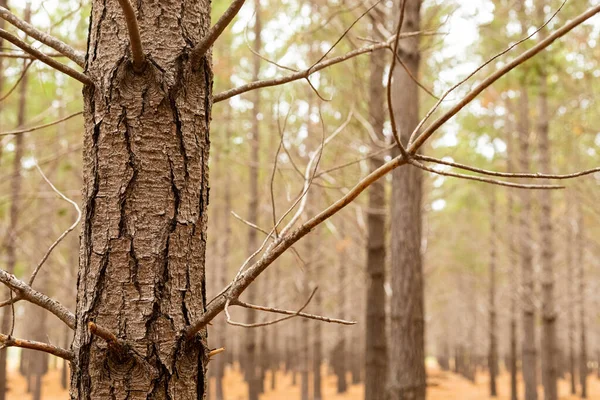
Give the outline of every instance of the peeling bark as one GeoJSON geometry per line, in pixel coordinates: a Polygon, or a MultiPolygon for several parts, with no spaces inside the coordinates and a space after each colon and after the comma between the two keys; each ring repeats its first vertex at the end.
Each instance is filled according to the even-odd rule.
{"type": "Polygon", "coordinates": [[[148,63],[143,73],[135,73],[130,60],[127,30],[120,8],[115,1],[93,0],[86,69],[96,86],[84,88],[84,113],[85,117],[83,211],[85,218],[82,230],[78,280],[76,332],[73,343],[75,355],[71,376],[71,399],[201,399],[205,397],[207,356],[206,330],[187,341],[182,330],[203,314],[206,305],[204,267],[208,195],[208,162],[212,80],[210,56],[203,59],[197,70],[193,70],[188,56],[195,43],[200,40],[210,24],[210,2],[183,0],[169,2],[147,1],[137,3],[137,15],[148,63]],[[126,343],[127,352],[116,355],[102,339],[90,334],[87,327],[90,320],[110,330],[126,343]]]}

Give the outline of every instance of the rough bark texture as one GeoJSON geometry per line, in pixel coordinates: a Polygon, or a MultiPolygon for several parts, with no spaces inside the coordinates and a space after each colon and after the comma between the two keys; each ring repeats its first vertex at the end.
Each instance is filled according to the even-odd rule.
{"type": "MultiPolygon", "coordinates": [[[[550,191],[546,193],[539,193],[539,202],[541,207],[540,224],[540,247],[541,251],[540,260],[542,272],[541,280],[542,288],[542,329],[541,340],[542,372],[544,392],[544,400],[558,400],[556,324],[557,314],[555,307],[554,290],[553,244],[552,211],[552,195],[550,191]]],[[[546,64],[547,57],[543,54],[539,54],[541,62],[538,69],[539,81],[537,135],[539,145],[540,165],[541,172],[551,173],[548,101],[548,90],[546,64]]],[[[547,0],[538,0],[537,5],[538,20],[541,25],[545,19],[544,8],[547,0]]],[[[539,34],[542,41],[547,35],[546,30],[542,29],[539,34]]]]}
{"type": "Polygon", "coordinates": [[[496,259],[497,229],[496,196],[495,191],[492,191],[490,206],[490,254],[489,279],[490,277],[489,288],[489,355],[490,393],[492,397],[497,397],[497,389],[496,378],[498,374],[498,355],[497,332],[496,287],[496,259]]]}
{"type": "Polygon", "coordinates": [[[210,23],[210,2],[202,0],[142,1],[135,2],[142,41],[148,61],[143,72],[135,74],[131,65],[127,29],[117,1],[94,0],[92,5],[86,70],[96,86],[84,88],[84,110],[85,122],[84,153],[83,222],[78,281],[76,333],[73,344],[75,355],[71,377],[71,399],[204,399],[206,387],[206,331],[189,340],[184,339],[183,328],[203,314],[205,305],[205,279],[204,272],[208,194],[208,163],[212,76],[210,58],[205,58],[193,69],[188,56],[191,49],[204,35],[210,23]],[[105,327],[126,343],[125,352],[118,352],[88,330],[89,320],[105,327]]]}
{"type": "MultiPolygon", "coordinates": [[[[9,273],[14,273],[16,262],[16,243],[20,213],[22,180],[21,165],[24,149],[24,135],[17,135],[14,139],[15,148],[12,168],[13,171],[10,183],[10,199],[9,224],[6,233],[5,249],[6,259],[6,266],[5,270],[9,273]]],[[[28,78],[26,74],[20,83],[19,94],[19,104],[17,120],[17,124],[20,129],[24,126],[26,119],[26,110],[28,78]]],[[[7,347],[0,350],[0,400],[6,399],[7,383],[7,347]]],[[[11,328],[12,314],[12,307],[4,307],[2,311],[2,318],[0,332],[9,333],[11,328]]],[[[29,6],[28,2],[27,11],[25,17],[26,22],[30,19],[29,6]]],[[[26,68],[27,60],[23,60],[23,68],[26,68]]]]}
{"type": "MultiPolygon", "coordinates": [[[[366,268],[368,276],[366,306],[366,336],[365,357],[366,361],[365,376],[365,400],[385,400],[385,381],[387,374],[387,364],[385,290],[385,228],[385,180],[381,179],[369,187],[369,199],[367,215],[367,227],[368,231],[366,268]]],[[[382,84],[384,68],[384,53],[380,51],[372,54],[370,62],[370,81],[369,108],[370,122],[375,133],[380,140],[384,141],[383,130],[385,118],[385,92],[382,84]]],[[[372,157],[369,161],[371,171],[379,168],[384,162],[382,155],[372,157]]]]}
{"type": "MultiPolygon", "coordinates": [[[[259,130],[260,96],[258,91],[252,92],[253,112],[250,146],[249,189],[248,220],[253,223],[258,224],[258,192],[260,135],[259,130]]],[[[243,355],[245,376],[248,383],[248,400],[258,400],[261,384],[261,371],[257,350],[257,329],[247,329],[245,333],[246,347],[246,354],[243,355]]],[[[260,5],[259,0],[254,0],[255,12],[255,23],[254,30],[255,38],[253,47],[256,52],[260,52],[261,44],[261,30],[260,5]]],[[[258,247],[257,231],[249,228],[248,235],[248,254],[254,253],[258,247]]],[[[260,68],[260,59],[256,54],[253,58],[253,81],[258,79],[260,68]]],[[[256,322],[256,310],[247,309],[247,323],[251,324],[256,322]]],[[[255,303],[256,288],[248,290],[248,299],[249,303],[255,303]]]]}
{"type": "MultiPolygon", "coordinates": [[[[422,227],[421,205],[422,195],[422,172],[416,168],[407,167],[395,170],[392,174],[391,227],[391,258],[392,262],[391,283],[393,294],[391,302],[391,331],[393,336],[390,344],[390,378],[387,396],[389,400],[424,400],[426,390],[423,279],[421,247],[422,227]]],[[[405,144],[419,119],[418,109],[419,97],[418,87],[401,66],[397,65],[393,72],[393,106],[401,139],[405,144]]],[[[400,41],[399,55],[414,77],[418,77],[420,56],[418,36],[400,41]]],[[[421,0],[407,0],[402,32],[420,31],[420,16],[421,0]]]]}

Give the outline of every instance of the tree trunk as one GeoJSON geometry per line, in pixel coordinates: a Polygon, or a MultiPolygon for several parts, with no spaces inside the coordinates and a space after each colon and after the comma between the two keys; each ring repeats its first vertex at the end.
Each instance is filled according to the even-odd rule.
{"type": "MultiPolygon", "coordinates": [[[[310,400],[309,387],[310,357],[309,358],[310,345],[309,334],[310,336],[309,325],[309,320],[303,317],[300,321],[300,331],[301,335],[300,342],[300,375],[301,380],[300,397],[301,400],[310,400]]],[[[305,240],[305,250],[304,257],[308,260],[314,259],[314,249],[312,241],[313,240],[312,236],[308,236],[305,240]]],[[[310,294],[309,280],[305,270],[301,277],[302,281],[302,287],[301,298],[306,299],[310,294]]]]}
{"type": "MultiPolygon", "coordinates": [[[[507,201],[507,207],[508,259],[510,266],[510,279],[512,283],[512,292],[510,296],[509,353],[510,390],[511,400],[518,400],[517,381],[518,368],[517,363],[518,359],[517,348],[517,295],[519,287],[518,280],[518,266],[517,249],[515,236],[514,199],[514,191],[509,189],[506,191],[507,201]]],[[[513,123],[507,117],[507,135],[506,139],[507,147],[507,172],[514,172],[514,131],[517,130],[513,123]]],[[[509,115],[513,114],[512,103],[508,99],[506,103],[509,115]]]]}
{"type": "MultiPolygon", "coordinates": [[[[13,172],[10,183],[10,199],[9,222],[6,233],[5,251],[6,257],[6,271],[13,275],[16,265],[16,239],[19,229],[19,222],[21,202],[21,192],[22,180],[21,165],[24,149],[24,135],[16,135],[15,139],[15,148],[13,162],[13,172]]],[[[28,78],[26,73],[20,84],[19,93],[19,100],[17,122],[19,128],[24,127],[26,120],[26,109],[28,78]]],[[[7,347],[0,349],[0,400],[5,400],[8,387],[7,384],[7,347]]],[[[9,307],[4,307],[2,313],[1,332],[10,334],[13,308],[9,307]]],[[[30,3],[28,2],[26,8],[24,19],[26,21],[30,21],[30,3]]],[[[27,65],[28,60],[23,60],[23,70],[27,65]]]]}
{"type": "MultiPolygon", "coordinates": [[[[393,293],[391,304],[391,331],[393,335],[390,348],[390,380],[388,390],[388,400],[424,400],[426,391],[425,351],[424,338],[424,305],[422,260],[421,249],[422,227],[421,207],[422,191],[422,174],[420,169],[409,167],[394,170],[392,174],[391,229],[391,248],[392,270],[391,282],[393,293]]],[[[419,88],[402,67],[396,66],[393,72],[393,104],[401,139],[404,143],[408,142],[409,137],[419,120],[419,88]]],[[[399,55],[414,77],[418,77],[420,56],[418,36],[400,40],[399,55]]],[[[420,16],[421,0],[407,0],[402,32],[420,31],[420,16]]]]}
{"type": "MultiPolygon", "coordinates": [[[[347,282],[347,257],[345,231],[343,216],[339,217],[339,229],[340,235],[337,248],[337,270],[338,278],[337,280],[338,302],[340,310],[340,318],[346,318],[346,295],[345,286],[347,282]]],[[[340,325],[337,330],[337,343],[333,352],[332,362],[337,379],[337,394],[345,393],[348,389],[347,378],[346,373],[347,369],[346,356],[346,331],[344,326],[340,325]]]]}
{"type": "MultiPolygon", "coordinates": [[[[250,146],[251,150],[249,173],[249,199],[248,220],[253,223],[258,223],[258,187],[260,136],[258,115],[260,112],[260,96],[258,91],[252,92],[253,112],[250,146]]],[[[246,335],[246,350],[244,368],[248,385],[248,400],[258,400],[261,387],[260,379],[261,373],[257,351],[258,338],[256,329],[247,329],[245,333],[246,335]]],[[[261,46],[261,29],[260,4],[258,0],[254,0],[255,11],[254,40],[254,50],[259,53],[261,46]]],[[[249,229],[248,234],[248,253],[252,254],[258,246],[257,230],[253,229],[249,229]]],[[[253,61],[253,75],[252,80],[257,80],[259,75],[260,65],[260,58],[254,54],[253,61]]],[[[247,313],[247,323],[251,324],[256,322],[256,311],[248,308],[247,313]]],[[[256,288],[248,290],[248,302],[255,303],[256,288]]]]}
{"type": "MultiPolygon", "coordinates": [[[[576,367],[575,340],[575,310],[573,306],[575,297],[574,287],[575,283],[574,271],[577,267],[573,262],[574,238],[573,222],[571,218],[571,211],[567,209],[567,223],[565,224],[567,233],[566,248],[566,263],[567,277],[566,281],[567,289],[567,299],[566,303],[568,320],[568,336],[569,364],[570,386],[571,394],[576,395],[576,367]]],[[[567,203],[571,197],[568,195],[567,203]]]]}
{"type": "MultiPolygon", "coordinates": [[[[541,347],[542,359],[542,372],[544,392],[544,400],[558,400],[557,373],[557,362],[556,323],[557,313],[555,309],[554,290],[553,246],[552,225],[552,192],[540,193],[539,200],[541,208],[540,223],[540,242],[541,254],[540,259],[542,271],[542,339],[541,347]]],[[[543,173],[551,173],[548,102],[548,90],[546,65],[545,60],[548,58],[544,54],[540,54],[541,62],[538,69],[539,81],[537,135],[539,143],[540,167],[543,173]]],[[[541,25],[545,19],[544,8],[547,0],[538,0],[537,6],[538,20],[541,25]]],[[[539,33],[541,41],[547,36],[546,30],[542,29],[539,33]]]]}
{"type": "Polygon", "coordinates": [[[96,85],[84,88],[84,111],[85,121],[84,154],[83,222],[78,283],[76,331],[73,346],[75,357],[71,374],[71,399],[204,399],[206,391],[207,348],[205,330],[187,340],[182,329],[202,315],[206,303],[204,274],[208,193],[208,164],[212,77],[210,54],[192,69],[188,55],[194,43],[198,43],[210,23],[210,3],[203,0],[181,0],[157,3],[148,1],[137,2],[137,14],[147,61],[143,72],[135,73],[130,61],[127,28],[118,3],[93,0],[86,70],[96,85]],[[109,330],[126,343],[123,352],[90,333],[87,325],[91,320],[109,330]]]}
{"type": "MultiPolygon", "coordinates": [[[[313,326],[312,340],[313,342],[313,369],[313,400],[322,400],[322,378],[321,374],[322,356],[322,323],[319,321],[310,321],[313,326]]],[[[320,272],[324,265],[318,262],[314,254],[308,256],[313,257],[312,262],[312,273],[313,279],[317,282],[321,282],[321,276],[320,272]]],[[[322,296],[320,291],[317,291],[313,297],[314,309],[318,310],[322,309],[322,296]]],[[[314,232],[315,242],[319,243],[319,237],[317,232],[314,232]]]]}
{"type": "Polygon", "coordinates": [[[578,218],[577,225],[577,235],[576,239],[577,245],[577,259],[576,263],[577,267],[579,284],[579,293],[578,300],[580,331],[579,373],[581,389],[581,398],[587,398],[587,377],[588,373],[587,362],[586,316],[585,302],[586,300],[585,292],[586,288],[585,273],[585,258],[584,254],[585,246],[584,223],[584,217],[581,204],[578,200],[577,207],[577,214],[578,218]]]}
{"type": "MultiPolygon", "coordinates": [[[[521,211],[519,215],[520,219],[519,240],[521,244],[520,252],[522,277],[522,301],[523,323],[522,354],[522,368],[525,385],[525,400],[537,400],[537,365],[534,294],[534,277],[531,228],[530,224],[531,216],[530,190],[519,190],[519,195],[521,211]]],[[[526,83],[522,80],[521,85],[518,114],[519,156],[519,166],[522,171],[529,171],[529,140],[530,136],[529,115],[529,102],[526,83]]],[[[522,32],[527,32],[528,24],[524,1],[518,3],[519,7],[519,15],[522,32]]]]}
{"type": "Polygon", "coordinates": [[[496,196],[495,191],[492,191],[490,205],[490,268],[489,305],[489,363],[490,385],[490,394],[493,398],[497,396],[497,389],[496,378],[498,374],[497,324],[496,297],[496,254],[497,232],[496,221],[497,217],[496,210],[496,196]]]}
{"type": "MultiPolygon", "coordinates": [[[[388,374],[387,367],[385,291],[384,287],[385,281],[385,180],[381,179],[369,187],[369,199],[367,215],[367,227],[368,231],[366,268],[368,276],[366,307],[366,339],[365,400],[383,400],[385,396],[385,386],[382,382],[388,374]]],[[[384,141],[383,128],[385,119],[384,90],[382,83],[384,68],[384,53],[376,52],[371,55],[370,66],[370,92],[369,107],[370,123],[379,140],[384,141]]],[[[369,161],[371,171],[380,167],[384,161],[382,155],[372,157],[369,161]]]]}

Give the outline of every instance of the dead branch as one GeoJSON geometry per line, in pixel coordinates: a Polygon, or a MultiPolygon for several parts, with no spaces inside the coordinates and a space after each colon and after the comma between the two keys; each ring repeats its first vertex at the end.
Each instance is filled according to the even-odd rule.
{"type": "Polygon", "coordinates": [[[138,73],[143,72],[145,65],[145,56],[143,50],[139,28],[135,11],[129,0],[118,0],[124,15],[129,35],[132,55],[132,62],[134,71],[138,73]]]}
{"type": "Polygon", "coordinates": [[[0,37],[8,41],[22,50],[28,53],[49,66],[77,80],[86,85],[94,85],[90,78],[86,75],[73,69],[70,67],[57,61],[31,46],[17,37],[11,34],[4,29],[0,29],[0,37]]]}
{"type": "Polygon", "coordinates": [[[68,120],[72,118],[83,114],[83,112],[81,111],[69,115],[65,117],[55,121],[50,122],[46,124],[41,125],[12,131],[0,132],[0,137],[3,136],[15,135],[27,133],[46,128],[63,122],[68,120]]]}
{"type": "MultiPolygon", "coordinates": [[[[533,57],[549,46],[555,41],[569,32],[576,27],[600,12],[600,4],[589,9],[555,31],[546,38],[505,65],[485,78],[481,83],[474,88],[460,101],[453,107],[428,126],[423,132],[416,137],[415,141],[411,143],[408,150],[410,154],[415,154],[418,150],[432,134],[473,100],[483,91],[503,76],[515,68],[533,57]]],[[[410,136],[417,135],[423,123],[420,123],[410,136]]]]}
{"type": "Polygon", "coordinates": [[[234,0],[228,8],[215,24],[211,27],[206,35],[198,45],[192,50],[191,57],[191,61],[192,65],[197,67],[200,63],[200,60],[235,17],[245,2],[245,0],[234,0]]]}
{"type": "Polygon", "coordinates": [[[4,101],[7,98],[12,94],[22,80],[26,74],[30,66],[32,65],[33,61],[31,61],[26,64],[21,73],[21,74],[17,80],[8,92],[0,98],[0,102],[4,101]]]}
{"type": "Polygon", "coordinates": [[[21,339],[15,338],[9,335],[1,334],[0,332],[0,348],[13,347],[17,347],[29,349],[43,352],[48,353],[53,355],[64,359],[68,361],[72,361],[74,357],[73,352],[47,343],[40,342],[21,339]]]}
{"type": "Polygon", "coordinates": [[[56,240],[48,249],[34,270],[29,280],[28,285],[32,286],[37,275],[43,265],[56,246],[71,232],[72,232],[79,223],[81,219],[82,214],[80,209],[77,203],[67,197],[54,186],[52,182],[48,179],[41,169],[37,163],[35,165],[38,171],[47,184],[51,187],[53,191],[57,194],[64,200],[70,204],[74,207],[77,213],[77,217],[73,224],[66,229],[56,240]]]}
{"type": "MultiPolygon", "coordinates": [[[[50,47],[75,62],[79,66],[83,67],[85,63],[85,55],[81,52],[75,49],[58,39],[37,29],[33,26],[17,17],[4,7],[0,6],[0,17],[13,25],[40,42],[50,47]]],[[[29,51],[22,49],[29,53],[29,51]]]]}
{"type": "Polygon", "coordinates": [[[64,306],[55,300],[35,290],[24,282],[18,279],[13,275],[1,269],[0,270],[0,282],[4,284],[10,289],[16,293],[15,297],[0,304],[0,307],[12,304],[20,300],[26,300],[52,313],[73,330],[75,326],[75,316],[64,306]]]}
{"type": "Polygon", "coordinates": [[[439,175],[475,181],[508,187],[535,190],[547,190],[564,189],[564,186],[556,185],[545,185],[525,184],[521,184],[503,181],[476,176],[442,171],[429,167],[410,157],[408,163],[420,169],[439,175]]]}
{"type": "Polygon", "coordinates": [[[559,180],[571,179],[588,175],[598,172],[600,172],[600,167],[581,171],[569,174],[556,174],[534,173],[523,173],[501,172],[482,169],[463,164],[427,156],[419,155],[418,154],[413,156],[414,159],[421,161],[434,163],[448,166],[473,172],[486,175],[499,177],[512,178],[554,179],[559,180]]]}

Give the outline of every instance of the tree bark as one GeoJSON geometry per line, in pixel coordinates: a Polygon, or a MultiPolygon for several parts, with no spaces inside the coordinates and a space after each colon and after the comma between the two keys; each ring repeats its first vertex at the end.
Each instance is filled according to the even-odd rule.
{"type": "MultiPolygon", "coordinates": [[[[13,162],[13,172],[10,183],[10,199],[9,222],[6,234],[5,250],[6,258],[6,271],[13,275],[16,265],[16,241],[19,229],[19,222],[21,203],[21,192],[22,180],[21,165],[24,149],[24,135],[16,135],[14,139],[15,147],[13,162]]],[[[19,100],[17,120],[18,128],[23,128],[26,122],[28,78],[26,74],[21,81],[19,91],[19,100]]],[[[7,347],[0,349],[0,400],[5,400],[7,389],[7,347]]],[[[1,332],[10,334],[13,308],[9,307],[4,307],[2,313],[1,332]]],[[[30,4],[28,1],[24,17],[25,21],[30,21],[30,4]]],[[[28,60],[23,60],[23,70],[27,65],[28,60]]]]}
{"type": "MultiPolygon", "coordinates": [[[[391,331],[393,336],[390,344],[390,381],[388,387],[388,400],[424,400],[426,391],[425,351],[424,336],[424,302],[421,246],[422,230],[421,202],[422,198],[422,172],[416,168],[408,167],[392,171],[391,230],[391,258],[392,262],[391,283],[393,294],[391,302],[391,331]]],[[[394,111],[402,141],[406,144],[419,119],[419,90],[416,84],[400,65],[393,70],[392,92],[394,111]]],[[[414,77],[418,77],[420,56],[418,36],[400,41],[399,55],[414,77]]],[[[420,31],[420,16],[421,0],[407,0],[402,32],[420,31]]]]}
{"type": "Polygon", "coordinates": [[[490,392],[490,396],[497,397],[497,387],[496,378],[498,374],[497,322],[496,297],[496,256],[497,230],[496,196],[495,191],[492,191],[490,205],[490,268],[489,273],[490,275],[489,290],[489,356],[490,392]]]}
{"type": "Polygon", "coordinates": [[[72,348],[75,353],[71,375],[71,399],[204,399],[206,391],[207,346],[205,329],[191,339],[186,339],[183,329],[203,314],[206,302],[204,273],[208,195],[209,126],[212,101],[212,77],[210,53],[193,67],[188,59],[194,43],[199,42],[210,23],[210,2],[202,0],[179,0],[171,2],[137,2],[137,14],[147,61],[143,72],[135,73],[130,60],[127,27],[117,2],[93,0],[92,5],[86,71],[96,86],[84,88],[84,113],[85,117],[83,215],[78,283],[76,332],[72,348]],[[127,345],[115,348],[90,332],[87,325],[91,320],[111,331],[127,345]]]}

